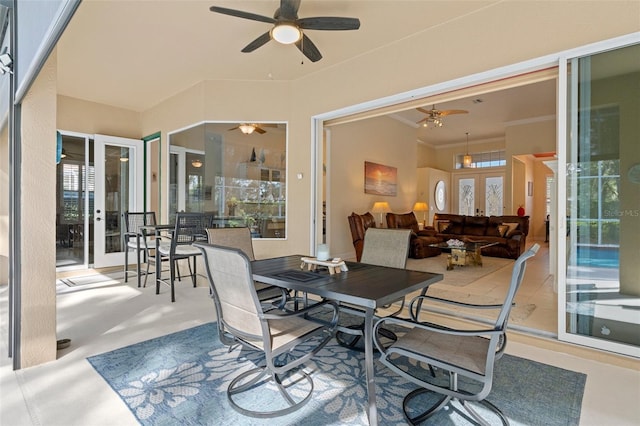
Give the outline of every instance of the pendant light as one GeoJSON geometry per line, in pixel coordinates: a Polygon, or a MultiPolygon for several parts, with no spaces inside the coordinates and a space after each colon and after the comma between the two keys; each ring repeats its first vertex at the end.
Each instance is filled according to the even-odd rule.
{"type": "Polygon", "coordinates": [[[471,166],[472,162],[472,157],[469,153],[468,147],[469,141],[469,132],[466,132],[466,153],[463,157],[463,168],[467,168],[471,166]]]}

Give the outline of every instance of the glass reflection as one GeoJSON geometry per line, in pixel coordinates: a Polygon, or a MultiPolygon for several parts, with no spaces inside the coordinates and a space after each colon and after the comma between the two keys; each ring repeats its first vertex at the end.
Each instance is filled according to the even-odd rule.
{"type": "Polygon", "coordinates": [[[247,134],[242,132],[238,123],[204,123],[170,135],[169,188],[170,219],[174,221],[176,212],[180,211],[205,213],[213,227],[250,227],[253,238],[286,238],[286,124],[265,124],[258,126],[260,130],[247,134]]]}
{"type": "Polygon", "coordinates": [[[640,131],[638,123],[639,98],[626,95],[636,90],[640,81],[640,70],[614,66],[620,59],[640,56],[640,45],[579,59],[574,70],[578,72],[578,109],[571,112],[577,116],[577,139],[568,145],[567,184],[567,230],[567,332],[613,342],[636,346],[640,345],[640,319],[638,315],[640,290],[638,259],[638,227],[640,223],[640,189],[622,173],[638,160],[636,144],[640,131]],[[618,69],[622,72],[611,72],[618,69]]]}

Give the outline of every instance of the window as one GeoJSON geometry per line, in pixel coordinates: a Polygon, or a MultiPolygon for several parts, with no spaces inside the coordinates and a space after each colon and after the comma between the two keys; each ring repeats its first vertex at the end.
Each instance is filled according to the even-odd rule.
{"type": "Polygon", "coordinates": [[[506,165],[505,154],[505,150],[500,150],[498,151],[493,151],[470,154],[472,158],[471,166],[467,167],[463,167],[463,158],[465,154],[457,154],[455,160],[455,169],[472,168],[504,167],[506,165]]]}
{"type": "Polygon", "coordinates": [[[250,227],[253,238],[285,238],[286,225],[286,124],[255,125],[257,130],[249,134],[241,132],[237,123],[204,123],[170,135],[169,188],[169,214],[172,221],[178,211],[201,212],[213,217],[213,227],[250,227]]]}

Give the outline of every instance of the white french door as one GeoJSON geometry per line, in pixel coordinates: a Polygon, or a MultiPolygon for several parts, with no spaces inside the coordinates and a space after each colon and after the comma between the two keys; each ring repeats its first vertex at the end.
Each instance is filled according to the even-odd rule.
{"type": "Polygon", "coordinates": [[[122,247],[122,236],[126,229],[123,219],[123,212],[128,211],[142,211],[144,198],[143,185],[144,158],[142,140],[129,139],[102,135],[95,135],[94,145],[95,183],[94,216],[94,267],[98,268],[111,266],[124,265],[124,253],[122,247]]]}
{"type": "Polygon", "coordinates": [[[504,207],[504,173],[476,173],[461,173],[453,176],[454,182],[454,188],[458,195],[453,197],[454,204],[453,211],[457,211],[457,214],[473,216],[478,215],[489,216],[494,215],[499,216],[503,215],[504,207]]]}

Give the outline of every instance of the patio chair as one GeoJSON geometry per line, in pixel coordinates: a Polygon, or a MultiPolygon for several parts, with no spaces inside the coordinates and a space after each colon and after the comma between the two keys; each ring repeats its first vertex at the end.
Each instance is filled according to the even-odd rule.
{"type": "MultiPolygon", "coordinates": [[[[206,229],[208,237],[208,243],[220,246],[234,248],[241,250],[251,261],[255,260],[250,228],[246,227],[233,227],[229,228],[210,228],[206,229]]],[[[279,306],[282,307],[286,304],[288,296],[287,290],[282,288],[261,283],[255,282],[256,289],[261,302],[280,301],[279,306]]]]}
{"type": "MultiPolygon", "coordinates": [[[[160,244],[159,247],[156,261],[169,260],[170,275],[171,301],[175,302],[175,282],[177,266],[177,262],[181,260],[187,260],[190,275],[193,283],[193,287],[197,287],[196,274],[197,276],[196,257],[201,255],[201,251],[191,244],[195,242],[207,242],[207,236],[204,224],[204,215],[201,213],[189,213],[181,212],[176,214],[176,221],[170,244],[160,244]],[[193,258],[193,264],[190,262],[193,258]]],[[[161,281],[160,277],[156,277],[161,281]]]]}
{"type": "Polygon", "coordinates": [[[145,280],[149,272],[149,264],[148,259],[152,255],[151,250],[155,249],[155,241],[153,237],[147,237],[141,228],[146,225],[156,225],[156,221],[155,212],[130,212],[128,211],[123,213],[125,226],[125,231],[123,238],[125,256],[124,269],[124,277],[125,283],[128,282],[128,275],[135,272],[137,276],[137,286],[141,288],[141,252],[144,256],[144,262],[146,263],[145,280]],[[135,250],[137,259],[137,267],[136,271],[129,270],[129,265],[128,256],[130,250],[135,250]]]}
{"type": "MultiPolygon", "coordinates": [[[[408,255],[411,231],[407,229],[368,228],[365,233],[360,263],[404,269],[406,265],[408,255]]],[[[362,345],[358,346],[364,335],[364,322],[354,325],[340,326],[335,339],[342,345],[354,349],[363,350],[362,345]]],[[[355,315],[364,316],[362,309],[344,303],[340,305],[341,311],[355,315]]],[[[390,341],[395,341],[396,337],[394,333],[381,327],[380,333],[390,341]]],[[[397,301],[401,304],[391,315],[396,315],[402,311],[405,301],[404,297],[397,301]]]]}
{"type": "MultiPolygon", "coordinates": [[[[338,308],[336,302],[326,301],[319,302],[297,311],[273,310],[267,312],[263,311],[253,280],[250,259],[241,250],[196,242],[195,247],[202,251],[215,306],[221,342],[230,346],[239,344],[249,349],[263,352],[265,359],[256,366],[242,372],[230,382],[227,388],[227,396],[231,405],[236,411],[251,417],[268,418],[288,414],[300,408],[310,400],[313,390],[313,379],[302,369],[302,365],[309,360],[330,341],[334,334],[338,318],[338,308]],[[265,386],[271,379],[282,399],[268,397],[270,386],[265,386]],[[314,320],[313,313],[317,312],[326,317],[327,311],[332,312],[331,320],[314,320]],[[259,401],[272,401],[265,408],[259,401]]],[[[239,360],[247,361],[240,355],[239,360]]]]}
{"type": "Polygon", "coordinates": [[[374,325],[374,342],[380,353],[380,361],[397,374],[420,387],[404,397],[403,410],[406,419],[413,425],[428,419],[439,410],[455,401],[465,410],[458,410],[457,404],[450,407],[464,415],[472,417],[472,421],[485,425],[489,424],[471,404],[476,403],[482,406],[486,414],[492,412],[502,424],[509,424],[503,413],[486,399],[492,388],[494,364],[503,354],[507,343],[507,325],[514,298],[524,276],[527,261],[537,253],[539,245],[535,244],[515,261],[508,290],[503,303],[498,305],[478,305],[456,302],[428,296],[418,296],[409,303],[412,320],[396,318],[383,318],[374,325]],[[419,321],[421,314],[429,311],[424,301],[436,301],[471,308],[500,310],[495,320],[490,326],[480,322],[476,328],[457,329],[430,322],[419,321]],[[376,331],[385,326],[407,331],[387,348],[377,337],[376,331]],[[434,393],[437,397],[435,403],[431,397],[434,393]]]}

